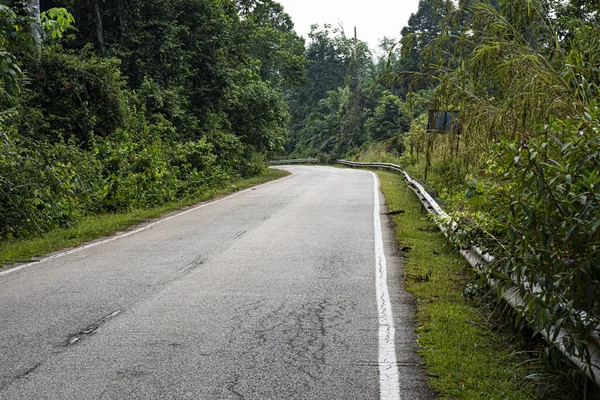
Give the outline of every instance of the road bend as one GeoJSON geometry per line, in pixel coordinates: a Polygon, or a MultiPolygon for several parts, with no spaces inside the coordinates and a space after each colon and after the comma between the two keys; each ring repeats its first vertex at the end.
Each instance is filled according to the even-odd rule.
{"type": "Polygon", "coordinates": [[[393,236],[375,175],[366,171],[320,167],[288,166],[293,175],[135,228],[131,231],[25,265],[0,270],[0,399],[431,399],[416,352],[411,297],[401,289],[400,261],[393,250],[393,236]]]}

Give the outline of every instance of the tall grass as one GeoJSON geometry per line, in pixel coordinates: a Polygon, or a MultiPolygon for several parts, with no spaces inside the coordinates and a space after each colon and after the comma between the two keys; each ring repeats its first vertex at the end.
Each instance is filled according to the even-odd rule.
{"type": "MultiPolygon", "coordinates": [[[[427,64],[428,72],[438,80],[431,108],[460,111],[461,131],[459,135],[427,132],[424,120],[414,121],[412,132],[404,138],[410,152],[401,157],[405,166],[419,178],[427,181],[454,210],[459,209],[462,223],[468,227],[464,240],[477,243],[497,257],[489,273],[508,284],[516,283],[527,304],[519,310],[518,319],[521,328],[530,327],[535,332],[550,332],[552,324],[565,327],[572,333],[560,342],[588,364],[587,341],[596,342],[600,337],[596,328],[600,322],[600,147],[599,140],[600,32],[597,13],[579,14],[586,2],[577,9],[569,3],[532,0],[500,0],[495,7],[490,1],[476,0],[448,15],[446,33],[432,42],[429,54],[440,55],[436,65],[427,64]]],[[[555,361],[560,359],[555,343],[547,349],[555,361]]],[[[577,371],[568,370],[575,380],[582,378],[577,371]]]]}

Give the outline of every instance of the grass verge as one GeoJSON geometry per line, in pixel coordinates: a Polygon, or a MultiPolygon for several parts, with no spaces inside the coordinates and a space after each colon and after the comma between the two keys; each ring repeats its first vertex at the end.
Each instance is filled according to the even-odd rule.
{"type": "Polygon", "coordinates": [[[149,209],[136,209],[126,212],[90,216],[85,218],[73,227],[52,231],[38,237],[13,240],[0,242],[0,267],[18,262],[30,261],[32,257],[37,257],[55,251],[76,246],[97,238],[110,235],[150,219],[159,217],[167,213],[232,193],[250,187],[289,175],[285,170],[268,169],[265,173],[254,177],[233,181],[226,186],[208,191],[198,197],[182,201],[172,202],[149,209]]]}
{"type": "Polygon", "coordinates": [[[518,333],[509,327],[498,326],[489,320],[490,312],[483,312],[478,303],[463,296],[463,291],[468,284],[473,282],[473,276],[465,260],[448,245],[445,238],[428,217],[421,212],[421,203],[398,174],[387,172],[377,172],[381,182],[381,187],[390,211],[405,210],[405,213],[392,216],[396,231],[396,238],[402,247],[409,247],[404,266],[405,288],[414,294],[417,302],[418,332],[419,343],[431,386],[445,398],[461,399],[527,399],[546,397],[538,391],[540,386],[526,376],[532,373],[531,361],[523,358],[521,344],[518,333]]]}

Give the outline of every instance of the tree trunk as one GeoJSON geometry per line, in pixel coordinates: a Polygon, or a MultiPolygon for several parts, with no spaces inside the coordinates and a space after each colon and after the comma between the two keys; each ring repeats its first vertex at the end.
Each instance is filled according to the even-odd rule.
{"type": "Polygon", "coordinates": [[[41,47],[41,42],[42,38],[41,33],[40,8],[40,0],[28,0],[27,7],[28,5],[28,12],[32,19],[32,21],[29,27],[29,30],[35,44],[36,49],[39,50],[41,47]]]}
{"type": "Polygon", "coordinates": [[[360,88],[360,83],[358,71],[358,48],[357,29],[354,27],[353,58],[353,73],[351,86],[352,92],[352,119],[353,117],[352,125],[352,144],[355,145],[361,144],[362,140],[361,135],[362,131],[361,126],[362,94],[360,88]]]}
{"type": "Polygon", "coordinates": [[[126,36],[126,24],[124,16],[125,10],[124,5],[122,0],[118,0],[117,4],[118,10],[119,27],[121,40],[123,40],[126,36]]]}
{"type": "Polygon", "coordinates": [[[101,15],[100,10],[98,3],[98,0],[94,0],[94,8],[96,19],[96,26],[97,38],[100,49],[102,55],[106,56],[106,48],[103,35],[103,31],[101,15]]]}

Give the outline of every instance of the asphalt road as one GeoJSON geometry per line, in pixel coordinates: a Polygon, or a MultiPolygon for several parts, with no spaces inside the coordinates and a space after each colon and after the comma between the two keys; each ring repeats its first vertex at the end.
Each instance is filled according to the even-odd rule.
{"type": "Polygon", "coordinates": [[[370,172],[338,168],[286,166],[294,175],[140,227],[135,231],[33,264],[0,270],[0,399],[408,399],[431,398],[416,352],[412,298],[401,289],[400,259],[395,255],[389,221],[382,208],[383,198],[378,193],[375,176],[370,172]],[[382,237],[378,240],[377,215],[381,215],[382,237]],[[385,258],[377,254],[377,241],[382,241],[385,258]]]}

